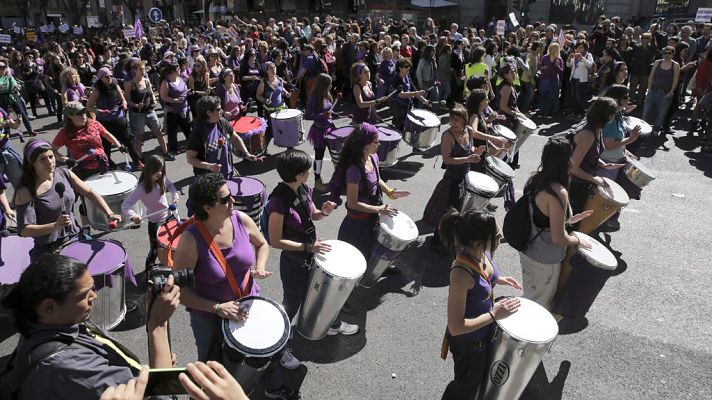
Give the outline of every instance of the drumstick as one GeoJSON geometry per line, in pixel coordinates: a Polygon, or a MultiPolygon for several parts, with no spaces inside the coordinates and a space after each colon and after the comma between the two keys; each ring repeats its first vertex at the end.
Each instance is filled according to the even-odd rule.
{"type": "Polygon", "coordinates": [[[79,163],[83,161],[89,157],[94,155],[96,152],[97,151],[93,148],[90,148],[85,155],[76,160],[77,163],[79,163]]]}
{"type": "Polygon", "coordinates": [[[124,153],[126,163],[124,168],[126,172],[131,172],[132,170],[132,168],[129,162],[128,154],[126,153],[124,153]]]}
{"type": "Polygon", "coordinates": [[[217,163],[219,164],[221,163],[222,153],[223,147],[225,143],[225,141],[223,137],[220,137],[218,140],[218,144],[217,163]]]}
{"type": "Polygon", "coordinates": [[[343,96],[341,92],[337,93],[336,99],[329,111],[329,112],[333,112],[333,111],[338,103],[340,99],[342,99],[343,96]]]}

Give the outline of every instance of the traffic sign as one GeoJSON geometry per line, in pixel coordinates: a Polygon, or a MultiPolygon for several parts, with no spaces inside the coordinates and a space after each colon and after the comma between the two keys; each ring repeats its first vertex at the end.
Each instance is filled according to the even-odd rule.
{"type": "Polygon", "coordinates": [[[149,10],[149,18],[152,22],[156,23],[160,22],[163,18],[163,15],[161,9],[154,7],[149,10]]]}

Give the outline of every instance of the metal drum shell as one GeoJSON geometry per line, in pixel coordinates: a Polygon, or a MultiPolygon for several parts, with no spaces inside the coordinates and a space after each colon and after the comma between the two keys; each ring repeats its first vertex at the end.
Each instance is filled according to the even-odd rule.
{"type": "MultiPolygon", "coordinates": [[[[138,184],[138,179],[133,174],[121,171],[113,171],[102,174],[91,175],[85,182],[89,187],[103,198],[111,210],[121,210],[121,206],[125,199],[131,194],[138,184]],[[116,193],[102,195],[100,187],[95,182],[97,178],[104,177],[110,175],[125,178],[136,182],[126,190],[116,193]]],[[[87,218],[90,226],[94,229],[107,232],[110,231],[108,218],[103,210],[98,205],[91,201],[86,201],[85,205],[87,212],[87,218]]],[[[128,218],[122,218],[122,221],[117,223],[116,229],[126,227],[133,222],[128,218]]],[[[138,215],[142,214],[139,202],[132,208],[138,215]]]]}
{"type": "Polygon", "coordinates": [[[509,182],[514,178],[514,170],[510,167],[504,162],[500,158],[490,156],[486,158],[485,167],[488,176],[492,177],[499,185],[500,188],[509,182]]]}
{"type": "Polygon", "coordinates": [[[496,196],[499,189],[497,182],[491,177],[485,174],[472,171],[469,171],[466,176],[462,200],[460,208],[460,212],[464,212],[471,209],[478,210],[482,210],[486,207],[490,200],[496,196]],[[477,187],[469,183],[479,179],[479,180],[485,181],[487,187],[477,187]]]}
{"type": "Polygon", "coordinates": [[[287,148],[291,147],[295,147],[304,142],[303,112],[295,109],[284,109],[270,114],[270,123],[272,124],[273,142],[275,146],[287,148]]]}
{"type": "Polygon", "coordinates": [[[400,212],[396,216],[392,217],[384,216],[379,216],[378,231],[376,239],[378,243],[387,249],[397,252],[403,251],[409,244],[416,240],[419,234],[417,226],[413,220],[404,213],[400,212]],[[389,228],[389,224],[394,226],[390,228],[391,230],[395,229],[395,222],[406,225],[409,228],[406,236],[402,230],[399,232],[401,237],[394,233],[389,232],[389,228]]]}
{"type": "Polygon", "coordinates": [[[404,140],[413,147],[414,150],[419,151],[427,150],[434,146],[438,138],[441,126],[439,117],[435,114],[426,110],[414,109],[409,112],[406,118],[404,129],[404,140]],[[414,116],[419,114],[422,114],[434,121],[438,122],[429,126],[416,123],[414,116]]]}
{"type": "Polygon", "coordinates": [[[395,165],[398,161],[399,146],[402,139],[402,135],[394,130],[382,127],[378,127],[380,144],[378,149],[379,165],[381,167],[390,167],[395,165]]]}
{"type": "Polygon", "coordinates": [[[657,178],[650,170],[637,160],[634,160],[629,158],[625,167],[624,168],[624,172],[630,181],[634,184],[641,189],[643,188],[657,178]]]}
{"type": "Polygon", "coordinates": [[[384,247],[380,244],[375,244],[371,257],[368,261],[366,271],[359,282],[359,286],[370,288],[376,283],[386,269],[392,265],[395,260],[399,257],[402,251],[394,251],[384,247]]]}

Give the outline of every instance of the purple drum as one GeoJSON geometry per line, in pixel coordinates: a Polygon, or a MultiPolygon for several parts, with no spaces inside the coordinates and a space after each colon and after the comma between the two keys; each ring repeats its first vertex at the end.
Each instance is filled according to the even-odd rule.
{"type": "Polygon", "coordinates": [[[347,126],[335,129],[334,129],[327,133],[325,137],[331,158],[334,165],[338,165],[339,156],[344,144],[347,137],[356,129],[352,126],[347,126]]]}
{"type": "MultiPolygon", "coordinates": [[[[34,246],[34,239],[11,235],[9,236],[0,238],[0,301],[4,298],[12,287],[18,282],[22,273],[30,263],[30,252],[34,246]]],[[[5,309],[0,307],[0,316],[8,315],[5,309]]]]}
{"type": "Polygon", "coordinates": [[[389,167],[395,165],[398,161],[398,150],[402,137],[402,136],[398,131],[383,127],[378,127],[380,144],[378,150],[379,166],[384,167],[389,167]]]}
{"type": "Polygon", "coordinates": [[[275,146],[288,148],[295,147],[302,143],[304,140],[303,115],[301,111],[294,109],[284,109],[270,114],[274,143],[275,146]]]}
{"type": "Polygon", "coordinates": [[[263,206],[266,202],[267,198],[266,187],[260,180],[248,177],[236,177],[226,181],[226,183],[235,202],[234,208],[245,213],[253,219],[259,226],[259,222],[263,206]]]}
{"type": "Polygon", "coordinates": [[[93,277],[97,296],[92,305],[91,320],[105,330],[109,330],[119,325],[123,320],[126,314],[125,297],[125,280],[128,279],[135,286],[136,282],[125,250],[120,243],[110,240],[91,240],[73,243],[61,250],[59,254],[74,258],[87,264],[89,271],[93,277]]]}

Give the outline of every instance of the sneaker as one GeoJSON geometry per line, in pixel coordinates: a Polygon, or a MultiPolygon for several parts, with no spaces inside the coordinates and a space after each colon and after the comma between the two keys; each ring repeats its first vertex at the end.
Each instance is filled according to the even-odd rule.
{"type": "Polygon", "coordinates": [[[281,366],[292,371],[300,366],[300,361],[291,353],[291,349],[286,349],[282,354],[280,361],[281,366]]]}
{"type": "Polygon", "coordinates": [[[169,152],[164,155],[164,159],[168,161],[175,161],[175,156],[171,153],[169,152]]]}
{"type": "Polygon", "coordinates": [[[280,388],[272,390],[265,388],[265,396],[272,399],[295,400],[301,400],[301,393],[298,391],[283,384],[280,388]]]}
{"type": "Polygon", "coordinates": [[[352,335],[356,334],[359,330],[358,325],[353,324],[349,324],[342,320],[338,328],[329,328],[327,335],[331,336],[339,334],[347,335],[352,335]]]}

